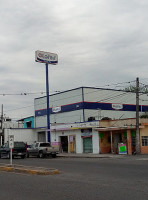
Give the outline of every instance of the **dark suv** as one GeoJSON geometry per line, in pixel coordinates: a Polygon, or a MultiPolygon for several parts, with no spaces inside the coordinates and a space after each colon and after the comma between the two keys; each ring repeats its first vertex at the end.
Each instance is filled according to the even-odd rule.
{"type": "MultiPolygon", "coordinates": [[[[26,156],[27,149],[27,145],[23,142],[14,142],[14,148],[12,150],[12,154],[13,158],[16,157],[20,157],[24,159],[26,156]]],[[[0,147],[0,158],[3,157],[11,158],[10,157],[10,151],[9,144],[7,143],[5,144],[4,145],[0,147]]]]}

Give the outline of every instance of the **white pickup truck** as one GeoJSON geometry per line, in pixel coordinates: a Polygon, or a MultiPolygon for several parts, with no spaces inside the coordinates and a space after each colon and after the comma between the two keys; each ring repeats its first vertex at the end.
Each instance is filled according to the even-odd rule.
{"type": "Polygon", "coordinates": [[[31,146],[27,148],[27,157],[34,156],[36,156],[40,158],[44,158],[43,157],[51,155],[54,159],[59,152],[59,148],[55,147],[52,147],[49,142],[37,142],[31,145],[31,146]]]}

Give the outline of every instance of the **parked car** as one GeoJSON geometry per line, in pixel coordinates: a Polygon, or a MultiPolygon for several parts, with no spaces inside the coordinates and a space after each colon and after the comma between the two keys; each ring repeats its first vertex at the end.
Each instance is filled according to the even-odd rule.
{"type": "Polygon", "coordinates": [[[45,157],[46,156],[50,156],[50,155],[55,158],[56,156],[59,152],[59,148],[56,147],[52,147],[49,142],[38,142],[33,144],[28,148],[27,149],[27,157],[31,156],[35,156],[41,158],[45,157]]]}
{"type": "MultiPolygon", "coordinates": [[[[12,155],[13,159],[15,157],[20,157],[24,159],[25,158],[27,153],[27,148],[25,147],[27,147],[25,143],[23,142],[14,142],[14,148],[12,150],[12,155]]],[[[3,157],[11,158],[10,157],[10,151],[9,144],[7,143],[5,144],[4,145],[0,147],[0,158],[3,157]]]]}

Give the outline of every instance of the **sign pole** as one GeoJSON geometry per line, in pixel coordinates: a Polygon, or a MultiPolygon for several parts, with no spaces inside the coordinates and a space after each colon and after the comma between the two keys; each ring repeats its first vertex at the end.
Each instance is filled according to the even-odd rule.
{"type": "Polygon", "coordinates": [[[12,167],[12,148],[10,148],[10,164],[12,167]]]}
{"type": "Polygon", "coordinates": [[[36,62],[45,63],[46,69],[46,88],[47,104],[47,130],[46,134],[47,132],[46,136],[47,134],[46,138],[48,138],[48,142],[50,142],[51,138],[50,137],[50,115],[49,100],[49,88],[48,73],[48,64],[52,64],[54,65],[58,63],[58,55],[54,53],[46,52],[37,50],[35,53],[35,60],[36,62]]]}
{"type": "Polygon", "coordinates": [[[12,167],[12,150],[14,147],[14,135],[9,135],[9,141],[10,155],[10,164],[12,167]]]}
{"type": "Polygon", "coordinates": [[[49,100],[49,87],[48,72],[48,63],[46,63],[46,89],[47,103],[47,121],[48,135],[48,142],[50,142],[50,115],[49,100]]]}

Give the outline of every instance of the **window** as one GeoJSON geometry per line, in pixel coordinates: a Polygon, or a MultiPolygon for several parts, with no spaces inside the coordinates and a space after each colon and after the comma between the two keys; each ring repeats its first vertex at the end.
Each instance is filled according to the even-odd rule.
{"type": "Polygon", "coordinates": [[[148,136],[142,136],[142,146],[148,146],[148,136]]]}
{"type": "Polygon", "coordinates": [[[50,147],[50,143],[40,143],[40,147],[50,147]]]}
{"type": "Polygon", "coordinates": [[[31,121],[27,121],[29,122],[26,122],[27,128],[31,128],[31,121]]]}

